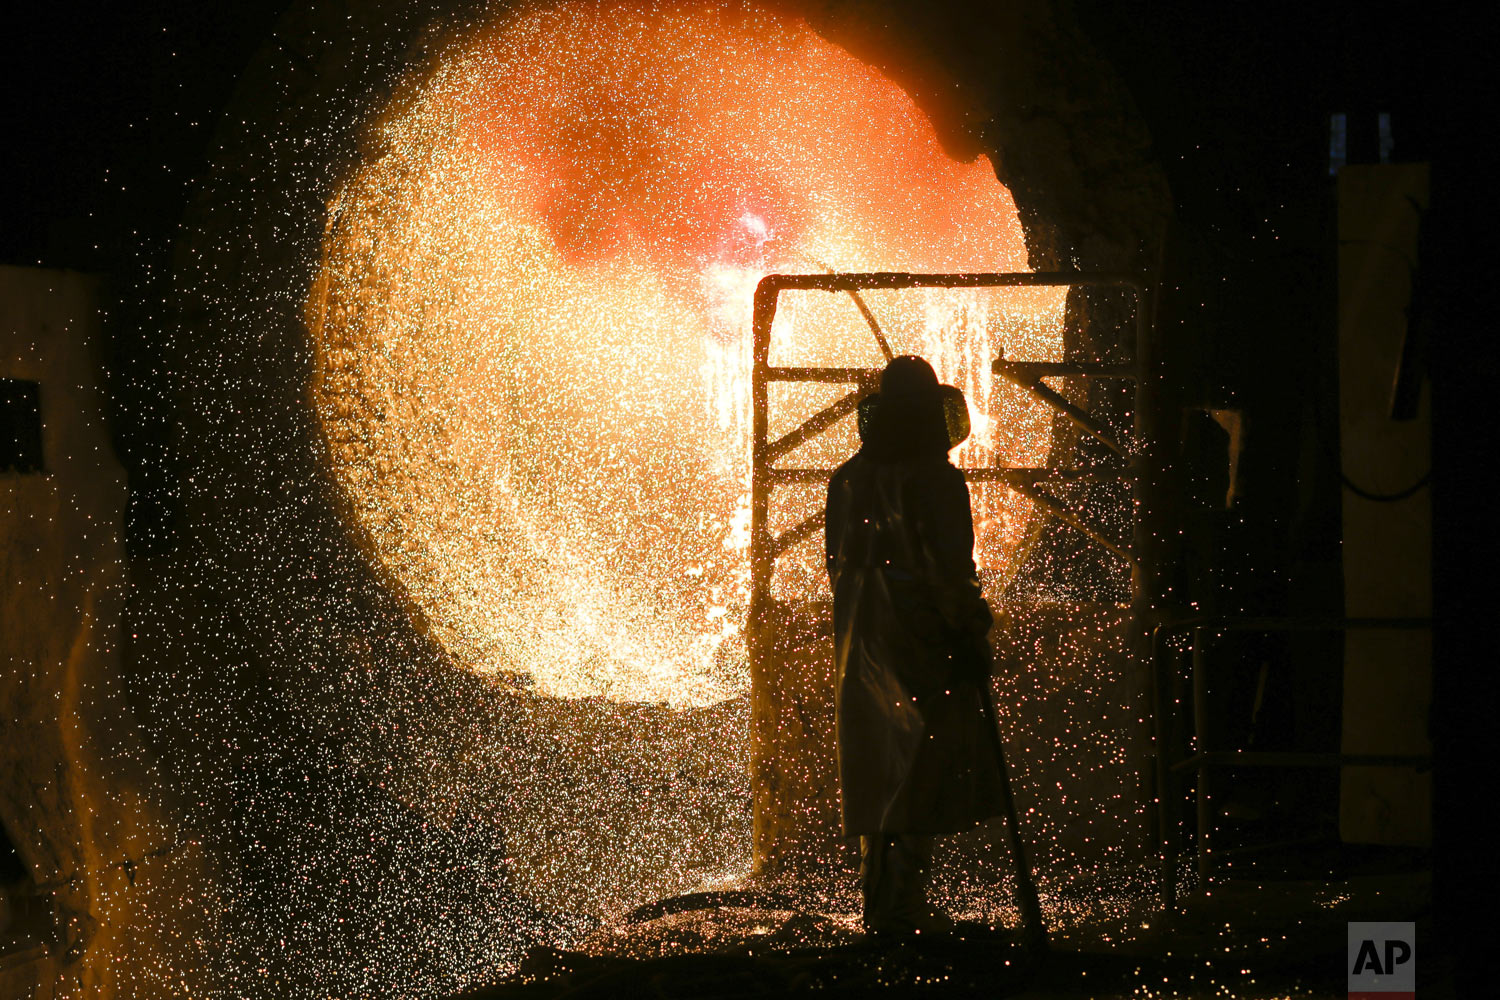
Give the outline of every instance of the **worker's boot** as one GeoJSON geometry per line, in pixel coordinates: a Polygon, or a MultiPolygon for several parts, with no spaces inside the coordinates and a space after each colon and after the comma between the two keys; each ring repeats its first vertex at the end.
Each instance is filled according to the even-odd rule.
{"type": "Polygon", "coordinates": [[[951,931],[954,926],[946,914],[928,904],[926,893],[931,854],[931,837],[920,835],[888,835],[881,837],[861,837],[862,862],[861,869],[864,904],[863,923],[867,933],[901,935],[943,933],[951,931]]]}

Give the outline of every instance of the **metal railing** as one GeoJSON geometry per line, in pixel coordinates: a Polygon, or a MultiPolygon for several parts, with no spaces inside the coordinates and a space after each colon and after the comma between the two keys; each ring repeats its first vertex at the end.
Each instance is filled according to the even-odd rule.
{"type": "MultiPolygon", "coordinates": [[[[1004,482],[1096,542],[1137,566],[1139,545],[1124,547],[1094,528],[1043,487],[1046,482],[1131,480],[1136,510],[1141,510],[1139,463],[1143,433],[1145,363],[1148,356],[1148,322],[1143,285],[1131,275],[1081,272],[949,273],[872,272],[820,274],[770,274],[759,282],[753,300],[753,447],[751,529],[751,617],[766,606],[777,557],[820,530],[824,513],[819,510],[776,537],[769,530],[770,493],[779,486],[828,482],[833,468],[775,468],[774,462],[854,413],[860,400],[877,389],[881,369],[845,367],[783,367],[770,364],[771,332],[781,291],[817,291],[850,294],[868,323],[874,320],[857,293],[875,289],[1113,286],[1133,293],[1136,332],[1135,361],[1128,363],[994,361],[994,371],[1064,416],[1129,462],[1125,470],[1110,471],[992,466],[959,470],[972,482],[1004,482]],[[1041,381],[1050,376],[1135,379],[1137,385],[1133,440],[1121,442],[1110,428],[1041,381]],[[774,382],[844,383],[857,387],[776,440],[768,440],[769,385],[774,382]]],[[[1140,597],[1139,573],[1132,571],[1133,595],[1140,597]]],[[[1141,534],[1137,517],[1136,538],[1141,534]]]]}
{"type": "Polygon", "coordinates": [[[1195,773],[1196,856],[1199,879],[1206,882],[1212,875],[1213,816],[1210,771],[1227,767],[1274,767],[1285,768],[1370,766],[1430,768],[1431,755],[1398,755],[1298,752],[1250,752],[1205,749],[1213,742],[1209,726],[1207,656],[1213,642],[1226,633],[1339,632],[1367,629],[1419,630],[1432,628],[1430,618],[1355,618],[1202,616],[1161,624],[1152,631],[1152,715],[1156,751],[1157,817],[1160,845],[1160,885],[1164,909],[1170,911],[1176,908],[1176,867],[1180,843],[1177,812],[1181,797],[1179,776],[1190,771],[1195,773]],[[1190,679],[1195,751],[1180,760],[1172,760],[1170,722],[1178,717],[1172,707],[1180,702],[1181,671],[1171,665],[1170,638],[1190,633],[1190,679]]]}

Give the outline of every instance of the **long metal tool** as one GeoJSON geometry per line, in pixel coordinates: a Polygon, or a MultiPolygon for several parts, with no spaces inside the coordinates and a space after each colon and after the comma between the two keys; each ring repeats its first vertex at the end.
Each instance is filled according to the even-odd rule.
{"type": "MultiPolygon", "coordinates": [[[[1020,834],[1018,812],[1015,806],[1008,767],[998,726],[998,718],[989,681],[989,670],[979,684],[980,700],[999,766],[1003,792],[1002,807],[1007,833],[1007,842],[1016,870],[1017,900],[1020,911],[1027,946],[1039,951],[1047,949],[1047,930],[1040,906],[1038,893],[1025,845],[1020,834]]],[[[982,655],[988,664],[990,660],[987,643],[982,655]]]]}

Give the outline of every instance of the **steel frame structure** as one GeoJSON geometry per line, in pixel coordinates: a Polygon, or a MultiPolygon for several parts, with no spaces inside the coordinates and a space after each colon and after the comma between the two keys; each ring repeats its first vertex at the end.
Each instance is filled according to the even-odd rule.
{"type": "Polygon", "coordinates": [[[781,291],[810,290],[850,294],[866,321],[872,320],[858,292],[879,289],[1034,287],[1106,287],[1127,289],[1134,297],[1136,355],[1131,363],[994,361],[993,371],[1055,410],[1128,461],[1125,470],[1109,471],[994,466],[961,470],[970,482],[1003,482],[1132,564],[1132,604],[1142,599],[1141,552],[1146,542],[1142,529],[1143,447],[1147,442],[1149,327],[1145,286],[1128,274],[1066,272],[938,273],[884,272],[768,275],[756,286],[753,315],[753,438],[751,548],[751,621],[767,607],[776,558],[821,528],[823,516],[819,511],[776,537],[769,532],[770,493],[779,486],[827,482],[834,469],[814,468],[775,468],[775,461],[856,411],[859,401],[877,388],[881,369],[828,367],[778,367],[770,364],[771,331],[781,291]],[[1125,548],[1105,536],[1040,487],[1047,482],[1108,480],[1130,480],[1136,514],[1131,547],[1125,548]],[[1131,441],[1120,441],[1106,425],[1045,384],[1043,379],[1055,376],[1134,379],[1136,387],[1131,441]],[[856,388],[776,440],[768,440],[769,385],[774,382],[852,383],[856,388]]]}
{"type": "Polygon", "coordinates": [[[1432,630],[1431,618],[1372,617],[1352,618],[1200,616],[1159,624],[1152,631],[1152,705],[1158,789],[1157,808],[1160,859],[1159,884],[1163,909],[1171,913],[1177,906],[1177,867],[1181,838],[1178,818],[1184,774],[1193,773],[1196,822],[1195,847],[1197,874],[1201,883],[1213,877],[1215,856],[1211,772],[1228,768],[1306,768],[1391,767],[1427,770],[1432,766],[1431,754],[1358,754],[1323,752],[1252,752],[1218,749],[1208,710],[1208,653],[1214,643],[1230,633],[1269,633],[1347,632],[1357,630],[1432,630]],[[1170,641],[1179,635],[1188,637],[1194,750],[1182,759],[1173,760],[1177,743],[1167,726],[1177,716],[1170,705],[1182,703],[1181,671],[1174,666],[1170,641]]]}
{"type": "MultiPolygon", "coordinates": [[[[824,522],[821,509],[774,538],[769,529],[770,494],[778,486],[827,482],[835,470],[826,468],[775,468],[776,461],[857,411],[860,400],[877,388],[881,369],[829,367],[777,367],[770,364],[771,332],[780,293],[785,290],[813,290],[849,294],[888,360],[892,350],[859,292],[874,289],[1094,286],[1123,287],[1134,294],[1137,351],[1131,364],[1030,362],[996,358],[992,370],[1078,425],[1127,461],[1126,469],[1105,471],[992,466],[960,470],[969,481],[1003,482],[1132,564],[1132,608],[1140,614],[1144,575],[1136,548],[1147,540],[1140,527],[1144,476],[1141,446],[1149,423],[1145,413],[1149,334],[1144,287],[1126,275],[1063,272],[1037,273],[878,273],[770,275],[760,281],[755,292],[753,319],[753,423],[750,632],[752,733],[758,731],[755,720],[772,701],[779,678],[771,667],[776,645],[762,631],[773,616],[771,584],[777,557],[814,534],[824,522]],[[1128,479],[1132,484],[1136,523],[1129,549],[1098,532],[1041,487],[1048,481],[1107,479],[1128,479]],[[1119,441],[1110,428],[1042,382],[1048,376],[1135,379],[1136,391],[1133,441],[1119,441]],[[769,387],[772,382],[806,382],[855,385],[854,390],[809,417],[775,441],[768,440],[769,387]]],[[[1003,812],[1010,853],[1016,867],[1017,896],[1028,941],[1044,948],[1047,932],[1019,824],[992,705],[989,720],[1004,778],[1003,812]]],[[[774,776],[766,774],[759,745],[752,744],[752,771],[758,783],[753,790],[756,866],[759,870],[779,843],[772,820],[778,806],[787,807],[774,776]]]]}

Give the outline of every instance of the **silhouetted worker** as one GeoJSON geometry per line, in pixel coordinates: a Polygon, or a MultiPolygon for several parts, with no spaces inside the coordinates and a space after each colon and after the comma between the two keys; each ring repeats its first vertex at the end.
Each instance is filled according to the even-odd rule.
{"type": "Polygon", "coordinates": [[[926,888],[933,836],[967,830],[1006,811],[1003,763],[986,690],[991,662],[986,636],[993,623],[973,563],[974,532],[968,488],[962,474],[948,461],[948,451],[968,436],[968,419],[962,393],[950,386],[940,386],[932,367],[920,357],[894,358],[883,372],[880,390],[860,407],[862,449],[835,472],[828,490],[826,518],[827,564],[834,597],[837,736],[844,836],[860,836],[865,929],[897,933],[949,929],[948,917],[927,904],[926,888]]]}

